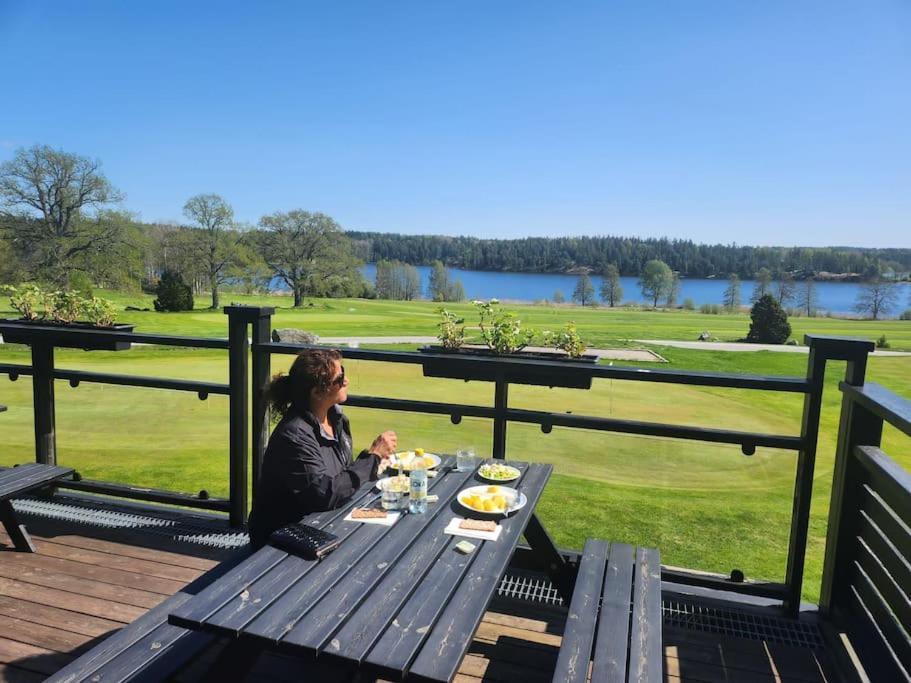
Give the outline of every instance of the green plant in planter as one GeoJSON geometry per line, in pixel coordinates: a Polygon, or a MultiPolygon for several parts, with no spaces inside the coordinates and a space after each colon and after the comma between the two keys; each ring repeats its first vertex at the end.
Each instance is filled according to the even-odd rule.
{"type": "Polygon", "coordinates": [[[116,310],[113,303],[105,299],[97,297],[93,297],[86,301],[84,309],[87,321],[98,326],[109,327],[113,326],[116,316],[116,310]]]}
{"type": "Polygon", "coordinates": [[[464,319],[459,317],[454,313],[442,307],[439,311],[441,319],[437,326],[440,330],[437,336],[440,341],[444,349],[458,349],[464,344],[465,338],[465,334],[464,319]]]}
{"type": "Polygon", "coordinates": [[[46,298],[52,302],[52,307],[50,312],[52,319],[56,322],[67,324],[75,322],[81,317],[85,309],[85,299],[76,292],[72,290],[52,292],[46,298]]]}
{"type": "Polygon", "coordinates": [[[514,313],[501,310],[497,299],[492,299],[488,302],[478,301],[473,302],[479,311],[481,335],[488,347],[497,354],[508,354],[518,352],[533,341],[535,334],[534,330],[521,328],[521,321],[514,313]]]}
{"type": "Polygon", "coordinates": [[[578,333],[574,322],[569,322],[562,331],[557,332],[545,331],[543,335],[546,345],[565,352],[570,358],[580,358],[587,349],[587,345],[578,333]]]}
{"type": "Polygon", "coordinates": [[[39,310],[45,306],[45,295],[41,288],[36,285],[22,285],[18,287],[10,285],[2,287],[2,291],[9,297],[10,304],[20,315],[23,319],[30,320],[35,320],[39,318],[39,310]]]}

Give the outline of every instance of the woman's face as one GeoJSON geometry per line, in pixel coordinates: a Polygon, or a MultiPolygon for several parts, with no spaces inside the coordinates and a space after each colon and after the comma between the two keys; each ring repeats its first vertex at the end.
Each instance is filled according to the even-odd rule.
{"type": "Polygon", "coordinates": [[[339,360],[332,361],[333,366],[332,379],[330,385],[323,395],[327,400],[331,400],[333,404],[337,404],[344,403],[347,399],[349,382],[344,372],[344,368],[339,360]]]}

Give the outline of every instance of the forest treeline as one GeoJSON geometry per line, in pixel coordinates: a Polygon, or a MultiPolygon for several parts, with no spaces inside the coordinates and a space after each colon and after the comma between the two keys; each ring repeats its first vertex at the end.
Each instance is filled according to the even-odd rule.
{"type": "Polygon", "coordinates": [[[799,280],[822,273],[854,274],[860,279],[871,279],[888,272],[903,274],[911,270],[911,249],[877,249],[838,247],[764,247],[697,244],[690,240],[648,239],[615,236],[497,239],[348,231],[359,257],[367,261],[394,260],[417,265],[428,265],[438,259],[448,266],[472,270],[553,273],[593,272],[603,273],[609,264],[615,264],[622,275],[639,276],[648,260],[662,260],[683,277],[728,277],[732,272],[745,279],[752,278],[762,267],[770,270],[776,278],[787,272],[799,280]]]}

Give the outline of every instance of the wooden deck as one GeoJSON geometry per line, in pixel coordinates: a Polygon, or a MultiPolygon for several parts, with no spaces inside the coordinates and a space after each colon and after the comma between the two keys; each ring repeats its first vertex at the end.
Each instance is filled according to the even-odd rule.
{"type": "MultiPolygon", "coordinates": [[[[230,555],[230,551],[219,551],[182,544],[165,549],[161,540],[141,532],[101,530],[68,523],[26,519],[38,550],[36,555],[11,551],[9,538],[0,534],[0,680],[22,682],[40,681],[207,570],[230,555]]],[[[834,680],[825,659],[812,651],[743,638],[726,638],[688,629],[664,628],[666,681],[810,682],[834,680]]],[[[536,606],[514,600],[497,600],[486,615],[456,680],[537,683],[551,680],[565,619],[563,609],[536,606]]],[[[306,664],[276,655],[261,658],[250,679],[271,681],[298,680],[306,664]]],[[[177,676],[182,681],[199,680],[218,653],[215,646],[177,676]]]]}

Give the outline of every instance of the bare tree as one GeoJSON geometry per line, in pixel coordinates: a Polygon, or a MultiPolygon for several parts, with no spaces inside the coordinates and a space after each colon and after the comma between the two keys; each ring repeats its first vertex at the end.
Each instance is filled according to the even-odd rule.
{"type": "Polygon", "coordinates": [[[812,317],[816,311],[817,301],[817,297],[815,285],[815,281],[810,277],[798,284],[795,297],[795,301],[798,307],[803,310],[807,317],[812,317]]]}
{"type": "Polygon", "coordinates": [[[0,226],[8,232],[12,245],[27,261],[36,275],[48,278],[60,284],[65,283],[77,257],[102,252],[121,241],[121,222],[91,219],[91,214],[122,200],[123,195],[111,185],[100,169],[101,162],[41,145],[19,149],[11,160],[0,165],[0,203],[5,208],[0,214],[0,226]]]}
{"type": "Polygon", "coordinates": [[[237,274],[236,270],[245,262],[244,251],[238,235],[234,229],[233,209],[223,198],[215,194],[201,194],[188,199],[183,210],[185,216],[199,225],[200,229],[197,236],[197,247],[199,256],[203,264],[211,293],[211,309],[219,308],[219,287],[237,274]]]}
{"type": "Polygon", "coordinates": [[[732,311],[737,309],[740,305],[741,301],[741,282],[739,277],[736,273],[732,273],[729,278],[727,286],[723,294],[723,301],[724,305],[727,309],[732,311]]]}
{"type": "Polygon", "coordinates": [[[790,273],[784,272],[781,276],[777,284],[777,288],[776,297],[779,304],[783,307],[785,306],[793,300],[795,293],[795,285],[793,277],[790,273]]]}
{"type": "Polygon", "coordinates": [[[877,279],[861,285],[854,308],[858,313],[867,314],[874,320],[878,320],[880,315],[889,313],[898,301],[899,292],[893,281],[877,279]]]}

